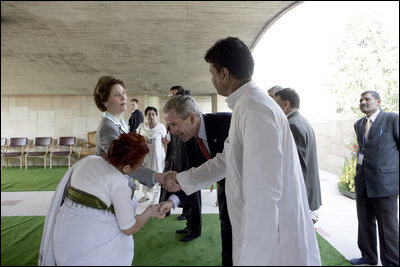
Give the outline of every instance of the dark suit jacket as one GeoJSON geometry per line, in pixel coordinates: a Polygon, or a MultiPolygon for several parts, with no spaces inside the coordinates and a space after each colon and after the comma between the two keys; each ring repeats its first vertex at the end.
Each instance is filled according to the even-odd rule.
{"type": "MultiPolygon", "coordinates": [[[[217,153],[221,153],[223,150],[225,141],[228,136],[230,125],[231,117],[231,113],[225,112],[220,112],[218,113],[203,114],[204,121],[206,134],[211,158],[215,157],[217,153]]],[[[206,160],[201,151],[199,147],[195,138],[193,138],[185,144],[186,146],[188,157],[190,167],[195,167],[199,166],[205,162],[206,160]]],[[[220,215],[220,219],[227,219],[229,220],[227,208],[225,192],[225,179],[223,179],[218,182],[219,186],[218,193],[218,204],[220,215]]]]}
{"type": "Polygon", "coordinates": [[[136,109],[131,115],[128,122],[129,126],[130,133],[131,132],[136,132],[136,130],[140,123],[141,123],[144,121],[144,117],[142,113],[139,109],[136,109]]]}
{"type": "MultiPolygon", "coordinates": [[[[167,148],[165,161],[164,172],[170,171],[170,170],[178,172],[182,172],[188,170],[189,168],[186,151],[184,144],[181,138],[174,134],[170,134],[172,140],[168,143],[167,148]]],[[[168,199],[172,193],[162,188],[161,187],[160,198],[160,202],[168,200],[168,199]]],[[[181,204],[178,206],[182,206],[187,199],[187,195],[182,191],[180,191],[175,193],[180,199],[181,204]]]]}
{"type": "Polygon", "coordinates": [[[362,153],[364,157],[362,165],[357,164],[355,179],[355,189],[357,195],[364,196],[371,198],[378,197],[387,197],[399,195],[399,114],[380,111],[376,119],[372,124],[368,136],[368,140],[363,144],[363,137],[365,130],[366,117],[360,119],[353,125],[357,136],[358,148],[358,153],[362,153]]]}
{"type": "MultiPolygon", "coordinates": [[[[222,152],[224,147],[224,142],[228,136],[230,124],[231,117],[231,113],[225,112],[221,112],[217,113],[203,114],[205,129],[207,137],[207,141],[209,146],[210,152],[210,157],[212,158],[218,153],[222,152]]],[[[194,136],[193,136],[188,142],[184,143],[184,147],[186,151],[188,162],[189,168],[193,167],[197,167],[203,164],[206,160],[201,151],[194,136]]],[[[218,191],[220,196],[218,196],[220,215],[227,213],[227,207],[225,197],[224,189],[225,179],[223,179],[217,183],[220,185],[221,190],[218,191]],[[222,202],[220,204],[220,197],[222,202]]],[[[181,202],[185,200],[183,194],[177,194],[181,201],[181,202]]]]}
{"type": "Polygon", "coordinates": [[[297,111],[295,111],[288,116],[289,125],[296,144],[297,149],[304,178],[307,196],[310,210],[314,211],[318,209],[322,205],[318,164],[317,155],[316,141],[314,132],[310,123],[297,111]]]}

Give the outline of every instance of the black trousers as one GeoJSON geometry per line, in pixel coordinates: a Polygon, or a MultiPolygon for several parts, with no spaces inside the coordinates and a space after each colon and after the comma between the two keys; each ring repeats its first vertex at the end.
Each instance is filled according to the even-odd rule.
{"type": "Polygon", "coordinates": [[[186,217],[187,223],[187,227],[190,232],[190,234],[195,235],[201,235],[202,219],[201,212],[202,206],[201,201],[201,191],[199,190],[188,196],[187,200],[184,202],[183,207],[183,211],[186,217]]]}
{"type": "Polygon", "coordinates": [[[358,246],[361,252],[363,258],[367,260],[369,264],[377,264],[378,260],[377,251],[377,243],[376,222],[378,225],[380,252],[380,258],[383,266],[395,265],[399,266],[399,224],[397,216],[398,206],[398,196],[391,197],[369,198],[357,195],[356,201],[358,222],[358,246]]]}
{"type": "Polygon", "coordinates": [[[233,266],[232,253],[232,228],[231,223],[229,217],[227,204],[225,192],[225,179],[222,180],[217,183],[218,189],[218,193],[217,197],[220,217],[221,232],[222,250],[222,266],[233,266]]]}

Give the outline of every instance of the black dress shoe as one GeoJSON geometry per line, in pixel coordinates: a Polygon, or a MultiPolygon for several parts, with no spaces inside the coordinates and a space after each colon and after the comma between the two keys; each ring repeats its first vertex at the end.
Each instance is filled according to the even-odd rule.
{"type": "Polygon", "coordinates": [[[187,234],[179,240],[182,242],[188,242],[200,236],[200,234],[194,235],[193,235],[189,233],[187,234]]]}
{"type": "Polygon", "coordinates": [[[354,258],[349,260],[351,264],[352,263],[354,265],[377,265],[377,261],[376,263],[369,263],[366,259],[362,258],[354,258]]]}
{"type": "Polygon", "coordinates": [[[176,218],[178,219],[176,220],[185,220],[186,218],[184,214],[182,214],[176,218]]]}
{"type": "Polygon", "coordinates": [[[187,234],[188,232],[188,230],[186,226],[184,229],[176,230],[176,233],[181,234],[187,234]]]}

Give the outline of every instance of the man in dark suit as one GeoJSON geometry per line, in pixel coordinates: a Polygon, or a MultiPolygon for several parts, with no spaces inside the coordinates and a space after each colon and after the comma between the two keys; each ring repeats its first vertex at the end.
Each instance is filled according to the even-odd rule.
{"type": "Polygon", "coordinates": [[[315,212],[322,204],[317,154],[315,135],[312,127],[308,120],[301,115],[298,110],[300,105],[300,98],[296,91],[290,88],[285,88],[275,92],[274,99],[287,116],[292,134],[294,138],[302,170],[305,183],[309,207],[312,212],[313,210],[312,217],[314,224],[318,218],[315,212]]]}
{"type": "Polygon", "coordinates": [[[397,216],[398,210],[399,178],[399,115],[395,113],[381,111],[380,106],[381,100],[379,94],[375,91],[366,91],[361,94],[359,108],[367,116],[360,119],[354,124],[358,145],[357,163],[355,179],[356,202],[358,222],[358,246],[361,252],[361,258],[350,259],[350,262],[355,265],[367,264],[374,265],[378,264],[376,226],[376,221],[378,224],[380,249],[380,258],[383,266],[392,265],[399,266],[399,225],[397,216]]]}
{"type": "MultiPolygon", "coordinates": [[[[176,96],[168,101],[164,107],[164,114],[167,125],[170,127],[171,133],[176,134],[184,143],[185,150],[188,157],[188,163],[190,167],[197,167],[201,165],[210,158],[223,151],[225,139],[228,137],[231,117],[231,113],[224,112],[208,114],[202,114],[193,98],[189,96],[176,96]]],[[[225,192],[225,179],[218,182],[218,195],[217,195],[221,226],[222,250],[222,266],[232,266],[232,231],[228,213],[225,192]]],[[[184,196],[184,192],[180,191],[177,195],[181,201],[185,201],[184,196]]],[[[171,209],[173,202],[167,201],[168,208],[171,209]]]]}
{"type": "Polygon", "coordinates": [[[128,122],[129,126],[129,131],[132,132],[136,132],[136,130],[140,123],[141,123],[144,121],[144,117],[142,112],[138,109],[138,99],[133,98],[130,100],[132,109],[132,113],[130,117],[128,122]]]}

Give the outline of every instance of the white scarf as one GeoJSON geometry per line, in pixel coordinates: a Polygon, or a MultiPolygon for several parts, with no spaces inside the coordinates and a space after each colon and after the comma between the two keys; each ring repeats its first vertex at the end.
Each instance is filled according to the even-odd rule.
{"type": "Polygon", "coordinates": [[[160,123],[156,123],[156,125],[152,128],[151,129],[147,121],[146,123],[141,123],[137,132],[149,139],[154,139],[157,134],[161,132],[162,129],[160,128],[162,127],[160,123]]]}

